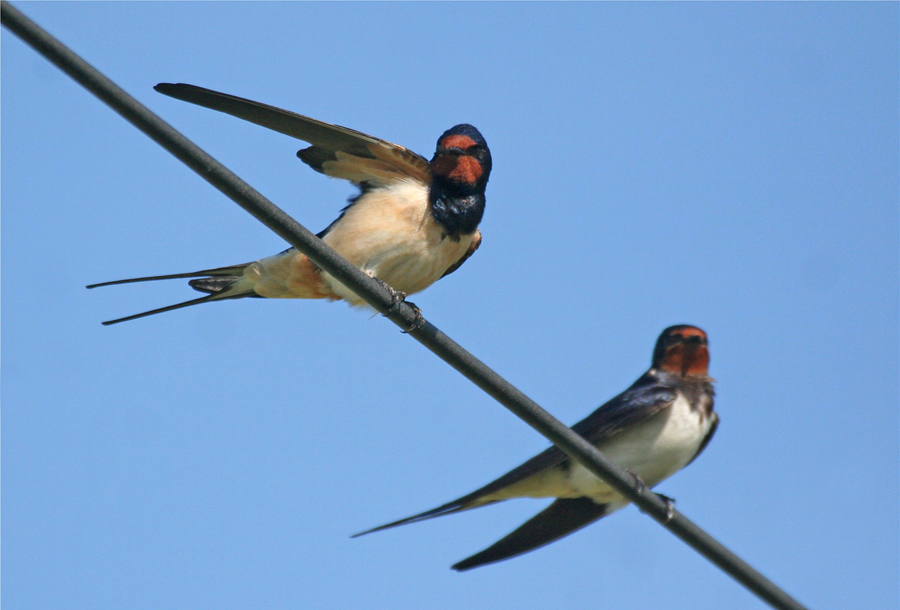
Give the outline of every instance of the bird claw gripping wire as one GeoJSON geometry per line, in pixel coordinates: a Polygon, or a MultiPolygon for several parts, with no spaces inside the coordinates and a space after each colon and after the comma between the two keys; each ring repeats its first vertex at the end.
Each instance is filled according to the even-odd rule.
{"type": "Polygon", "coordinates": [[[626,472],[633,477],[637,493],[642,493],[646,488],[645,484],[641,477],[630,469],[625,469],[626,472]]]}
{"type": "Polygon", "coordinates": [[[404,302],[414,310],[415,317],[413,322],[408,329],[401,331],[407,333],[423,328],[425,321],[420,308],[413,303],[405,300],[406,294],[403,292],[394,290],[393,288],[378,278],[373,278],[383,286],[391,295],[392,302],[385,316],[400,313],[401,305],[404,302]]]}
{"type": "MultiPolygon", "coordinates": [[[[664,523],[668,523],[674,516],[675,506],[676,500],[661,493],[655,493],[656,496],[666,503],[666,515],[664,523]]],[[[637,493],[641,493],[646,489],[646,485],[639,475],[629,469],[625,471],[633,477],[637,493]]]]}
{"type": "Polygon", "coordinates": [[[403,331],[402,332],[406,334],[419,329],[423,327],[425,323],[425,320],[422,314],[421,310],[417,305],[413,303],[408,301],[404,301],[408,305],[414,310],[415,317],[413,322],[410,327],[403,331]]]}
{"type": "Polygon", "coordinates": [[[658,497],[666,503],[666,517],[664,523],[668,523],[674,516],[676,500],[675,499],[660,493],[656,493],[657,497],[658,497]]]}

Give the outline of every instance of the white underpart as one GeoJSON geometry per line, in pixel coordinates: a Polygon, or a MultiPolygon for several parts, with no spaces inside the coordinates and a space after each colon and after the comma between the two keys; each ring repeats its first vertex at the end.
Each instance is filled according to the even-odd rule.
{"type": "MultiPolygon", "coordinates": [[[[411,179],[399,181],[391,186],[370,191],[346,211],[340,222],[329,231],[323,240],[364,272],[380,279],[397,290],[409,294],[421,291],[440,278],[447,269],[461,258],[471,244],[473,236],[462,236],[457,242],[445,236],[445,231],[431,216],[428,203],[428,186],[411,179]]],[[[324,279],[334,292],[355,306],[365,304],[362,300],[327,273],[323,273],[324,279]]]]}
{"type": "MultiPolygon", "coordinates": [[[[706,404],[694,410],[687,399],[680,392],[671,406],[661,411],[639,426],[620,433],[598,447],[601,452],[620,466],[638,475],[648,487],[652,487],[681,469],[694,457],[712,425],[712,417],[704,416],[706,404]]],[[[483,500],[522,497],[554,497],[565,498],[590,497],[598,503],[613,503],[613,511],[628,504],[623,497],[577,462],[571,469],[551,468],[489,496],[483,500]]]]}

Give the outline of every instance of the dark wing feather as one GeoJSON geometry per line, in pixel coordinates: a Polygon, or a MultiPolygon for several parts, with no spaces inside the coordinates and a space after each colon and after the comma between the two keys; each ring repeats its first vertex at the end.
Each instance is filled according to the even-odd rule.
{"type": "Polygon", "coordinates": [[[561,538],[580,529],[604,516],[608,505],[595,503],[587,497],[574,499],[557,499],[548,507],[507,536],[488,548],[452,566],[453,570],[464,571],[483,565],[500,561],[531,551],[561,538]]]}
{"type": "Polygon", "coordinates": [[[482,241],[482,234],[477,228],[474,234],[472,243],[468,249],[464,254],[457,262],[447,269],[441,277],[445,277],[460,268],[474,253],[480,246],[482,241]]]}
{"type": "MultiPolygon", "coordinates": [[[[606,440],[622,430],[647,419],[671,404],[675,397],[675,392],[667,387],[660,385],[655,378],[645,374],[626,391],[607,402],[584,419],[572,426],[573,430],[594,445],[600,445],[606,440]]],[[[493,493],[570,459],[567,455],[554,445],[494,481],[457,501],[464,504],[471,502],[482,496],[493,493]]]]}
{"type": "MultiPolygon", "coordinates": [[[[573,430],[594,445],[599,445],[617,433],[648,418],[672,404],[676,394],[672,389],[658,384],[655,378],[645,374],[626,391],[607,402],[584,419],[572,426],[573,430]]],[[[482,496],[493,493],[570,459],[567,455],[554,445],[501,477],[457,501],[463,504],[470,503],[482,496]]]]}
{"type": "Polygon", "coordinates": [[[250,100],[187,84],[160,83],[153,89],[165,95],[225,113],[310,143],[313,147],[299,151],[298,156],[315,170],[330,176],[346,179],[357,184],[382,185],[401,177],[408,177],[430,185],[431,173],[428,161],[419,155],[403,147],[348,128],[327,123],[285,110],[250,100]]]}
{"type": "Polygon", "coordinates": [[[676,391],[671,387],[662,383],[656,375],[647,372],[624,392],[609,401],[572,427],[573,431],[579,434],[595,445],[601,445],[607,440],[622,431],[643,422],[671,405],[676,397],[676,391]]]}
{"type": "Polygon", "coordinates": [[[407,524],[425,520],[486,505],[493,502],[485,502],[472,506],[471,504],[483,497],[520,481],[547,468],[560,463],[568,457],[554,446],[529,460],[513,470],[488,484],[466,495],[442,505],[415,515],[370,529],[353,535],[354,538],[371,533],[407,524]]]}
{"type": "Polygon", "coordinates": [[[712,438],[719,424],[719,416],[714,412],[709,415],[712,417],[712,424],[708,433],[701,443],[695,455],[691,459],[686,466],[695,461],[708,445],[712,438]]]}
{"type": "MultiPolygon", "coordinates": [[[[672,389],[660,384],[657,378],[648,373],[643,376],[627,390],[604,404],[590,415],[573,426],[573,430],[594,444],[601,444],[607,439],[624,429],[645,420],[672,404],[676,394],[672,389]]],[[[355,537],[394,527],[483,506],[488,503],[475,504],[478,500],[545,470],[564,462],[570,458],[556,446],[552,446],[504,475],[467,495],[430,510],[356,534],[355,537]]]]}

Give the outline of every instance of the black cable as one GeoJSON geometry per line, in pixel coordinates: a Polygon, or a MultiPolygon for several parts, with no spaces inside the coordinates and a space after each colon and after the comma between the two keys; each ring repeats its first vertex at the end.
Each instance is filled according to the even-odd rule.
{"type": "Polygon", "coordinates": [[[804,610],[803,606],[643,485],[499,375],[420,316],[416,309],[397,299],[390,289],[354,266],[279,208],[112,82],[7,2],[2,0],[0,4],[3,25],[222,192],[380,312],[453,367],[573,458],[605,481],[672,532],[773,607],[786,610],[804,610]]]}

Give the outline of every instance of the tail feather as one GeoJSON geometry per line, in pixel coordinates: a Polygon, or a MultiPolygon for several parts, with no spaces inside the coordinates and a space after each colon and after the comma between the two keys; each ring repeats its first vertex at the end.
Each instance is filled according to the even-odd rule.
{"type": "Polygon", "coordinates": [[[228,296],[220,296],[212,294],[192,300],[140,313],[117,319],[102,322],[102,325],[107,326],[145,317],[174,310],[201,304],[207,302],[242,298],[256,296],[255,293],[244,293],[228,296]]]}
{"type": "Polygon", "coordinates": [[[193,279],[188,282],[189,286],[195,290],[213,295],[222,293],[228,290],[241,276],[235,275],[226,275],[224,276],[209,277],[193,279]]]}
{"type": "MultiPolygon", "coordinates": [[[[237,277],[242,275],[244,269],[252,263],[243,264],[198,271],[194,272],[134,278],[125,279],[94,284],[85,287],[89,289],[113,285],[163,280],[173,279],[196,278],[202,278],[210,276],[233,276],[237,277]]],[[[205,292],[207,290],[199,290],[205,292]]]]}
{"type": "Polygon", "coordinates": [[[356,537],[410,523],[421,521],[494,503],[512,497],[508,495],[504,496],[498,493],[515,485],[548,468],[554,467],[565,460],[566,456],[557,448],[551,447],[495,480],[468,494],[438,507],[413,516],[370,529],[351,536],[356,537]],[[484,499],[492,496],[497,499],[484,499]]]}
{"type": "Polygon", "coordinates": [[[520,466],[478,489],[452,501],[427,511],[355,534],[350,537],[354,538],[378,531],[471,509],[492,504],[507,498],[499,498],[491,500],[483,499],[499,491],[511,486],[546,468],[554,465],[565,457],[559,450],[555,450],[561,457],[557,461],[553,454],[554,448],[551,447],[520,466]]]}
{"type": "Polygon", "coordinates": [[[587,497],[572,499],[557,499],[547,508],[525,523],[510,534],[486,549],[452,566],[455,571],[465,571],[479,566],[504,560],[530,551],[550,543],[578,530],[608,514],[609,504],[597,504],[587,497]]]}
{"type": "Polygon", "coordinates": [[[352,535],[351,538],[355,538],[372,533],[411,523],[422,521],[486,505],[494,502],[494,501],[471,505],[467,502],[469,495],[427,511],[361,532],[352,535]]]}
{"type": "Polygon", "coordinates": [[[103,322],[106,326],[204,303],[210,301],[224,300],[258,296],[252,289],[238,288],[241,292],[228,293],[242,277],[243,271],[250,263],[186,273],[125,279],[89,285],[88,289],[112,285],[172,279],[195,278],[188,283],[191,287],[200,292],[206,292],[206,296],[180,303],[116,319],[103,322]]]}
{"type": "Polygon", "coordinates": [[[173,310],[200,304],[212,300],[213,296],[209,295],[185,302],[164,307],[140,313],[117,319],[101,322],[105,326],[111,325],[144,317],[173,310]]]}

